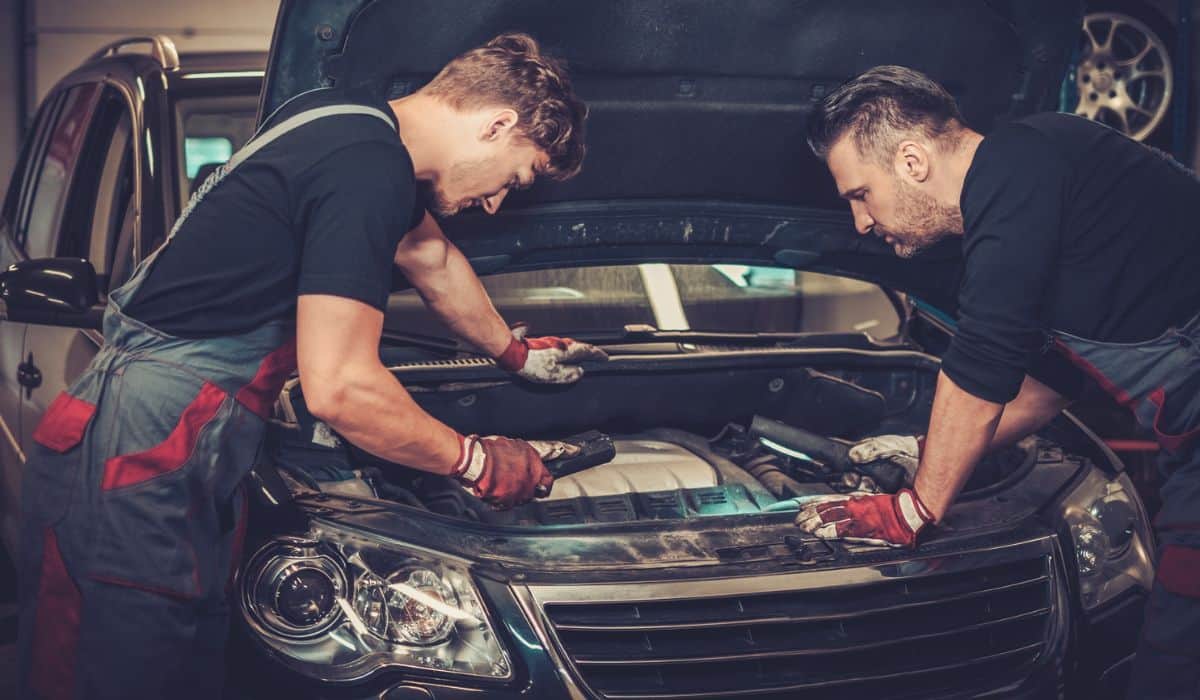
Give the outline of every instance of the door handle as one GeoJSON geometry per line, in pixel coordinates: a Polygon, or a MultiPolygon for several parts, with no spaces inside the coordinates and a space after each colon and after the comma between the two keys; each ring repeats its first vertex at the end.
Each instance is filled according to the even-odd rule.
{"type": "Polygon", "coordinates": [[[17,370],[17,379],[19,384],[24,387],[26,400],[31,398],[32,390],[38,387],[42,384],[42,375],[40,371],[33,362],[33,354],[29,353],[27,360],[19,364],[17,370]]]}

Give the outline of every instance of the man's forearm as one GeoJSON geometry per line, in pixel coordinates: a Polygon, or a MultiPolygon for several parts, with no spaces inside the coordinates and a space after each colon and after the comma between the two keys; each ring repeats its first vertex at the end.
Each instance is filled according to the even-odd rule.
{"type": "Polygon", "coordinates": [[[1005,405],[983,400],[961,389],[943,372],[939,376],[929,428],[913,488],[937,520],[942,519],[968,479],[975,466],[989,448],[1005,405]]]}
{"type": "Polygon", "coordinates": [[[431,416],[415,403],[407,391],[392,374],[381,365],[375,366],[364,364],[341,367],[334,376],[305,378],[311,385],[337,388],[314,394],[322,397],[320,403],[310,403],[309,409],[354,445],[384,460],[439,474],[451,474],[459,459],[461,444],[457,432],[431,416]]]}
{"type": "Polygon", "coordinates": [[[513,338],[511,330],[495,308],[486,290],[463,254],[451,244],[447,253],[447,260],[444,277],[420,292],[428,307],[457,335],[494,357],[504,352],[513,338]]]}
{"type": "Polygon", "coordinates": [[[422,224],[407,235],[397,250],[395,261],[416,289],[429,309],[458,336],[494,357],[504,352],[512,339],[511,331],[492,303],[485,289],[464,255],[446,239],[434,219],[428,215],[422,224]]]}
{"type": "Polygon", "coordinates": [[[1017,397],[1006,405],[991,443],[992,450],[1011,445],[1032,434],[1046,425],[1070,404],[1069,400],[1032,377],[1027,376],[1017,397]]]}

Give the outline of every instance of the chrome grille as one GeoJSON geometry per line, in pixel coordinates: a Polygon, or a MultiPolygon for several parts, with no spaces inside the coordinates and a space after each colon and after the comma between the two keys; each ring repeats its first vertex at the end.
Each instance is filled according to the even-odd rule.
{"type": "Polygon", "coordinates": [[[552,636],[582,685],[604,698],[796,697],[796,690],[833,686],[846,697],[934,697],[969,688],[992,688],[1018,681],[1030,672],[1053,634],[1059,605],[1052,558],[1053,548],[1049,539],[1027,542],[1018,547],[887,566],[697,582],[577,586],[530,586],[530,591],[552,636]]]}

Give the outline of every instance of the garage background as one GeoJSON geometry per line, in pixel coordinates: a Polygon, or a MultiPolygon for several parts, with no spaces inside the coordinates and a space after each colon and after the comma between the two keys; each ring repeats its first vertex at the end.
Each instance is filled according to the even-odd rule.
{"type": "Polygon", "coordinates": [[[268,50],[279,0],[207,0],[186,2],[181,0],[0,0],[0,130],[0,187],[6,188],[20,145],[21,127],[56,81],[83,62],[92,53],[105,44],[130,36],[165,33],[174,40],[180,53],[205,51],[268,50]]]}
{"type": "MultiPolygon", "coordinates": [[[[160,33],[170,35],[180,51],[267,50],[279,0],[0,0],[0,112],[0,188],[6,188],[19,147],[23,124],[56,81],[105,44],[124,37],[160,33]]],[[[1192,168],[1200,170],[1196,103],[1200,90],[1200,3],[1193,2],[1191,66],[1193,115],[1188,136],[1192,168]]],[[[1179,0],[1144,0],[1165,16],[1175,18],[1184,4],[1179,0]]],[[[1096,0],[1096,4],[1112,4],[1102,0],[1096,0]]]]}

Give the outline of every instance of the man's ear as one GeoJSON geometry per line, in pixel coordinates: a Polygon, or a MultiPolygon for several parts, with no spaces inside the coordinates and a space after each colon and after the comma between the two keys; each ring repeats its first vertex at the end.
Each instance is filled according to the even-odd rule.
{"type": "Polygon", "coordinates": [[[514,109],[506,108],[494,112],[490,115],[485,123],[480,135],[481,139],[488,141],[495,141],[501,138],[512,130],[516,125],[518,121],[518,116],[514,109]]]}
{"type": "Polygon", "coordinates": [[[898,176],[920,183],[926,181],[930,174],[931,167],[929,150],[922,144],[916,141],[906,140],[899,144],[894,165],[898,176]]]}

